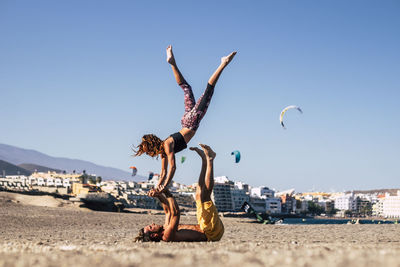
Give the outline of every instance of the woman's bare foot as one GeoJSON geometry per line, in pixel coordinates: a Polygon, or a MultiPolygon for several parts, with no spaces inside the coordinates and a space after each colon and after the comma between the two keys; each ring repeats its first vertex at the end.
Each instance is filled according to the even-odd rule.
{"type": "Polygon", "coordinates": [[[173,54],[172,47],[173,46],[169,45],[166,50],[167,56],[167,62],[170,64],[174,65],[175,63],[175,59],[173,54]]]}
{"type": "Polygon", "coordinates": [[[202,148],[208,160],[209,159],[211,160],[215,159],[216,155],[216,153],[207,145],[203,144],[199,144],[202,148]]]}
{"type": "Polygon", "coordinates": [[[202,152],[204,151],[196,147],[190,147],[189,149],[198,153],[201,158],[205,160],[206,158],[206,156],[204,152],[202,152]]]}
{"type": "Polygon", "coordinates": [[[224,64],[222,65],[227,66],[232,60],[236,54],[237,52],[235,51],[233,52],[227,56],[221,58],[221,64],[224,64]]]}

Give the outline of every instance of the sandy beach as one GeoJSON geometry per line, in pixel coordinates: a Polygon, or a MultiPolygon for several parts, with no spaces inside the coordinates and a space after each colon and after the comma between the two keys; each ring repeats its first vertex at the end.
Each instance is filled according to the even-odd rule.
{"type": "MultiPolygon", "coordinates": [[[[29,201],[20,195],[0,192],[0,266],[91,266],[96,264],[100,266],[155,266],[160,263],[169,266],[326,266],[400,266],[400,225],[263,225],[252,223],[252,220],[240,218],[222,218],[226,229],[225,234],[220,242],[184,243],[135,243],[133,239],[141,227],[151,222],[162,223],[165,218],[161,215],[126,213],[96,212],[78,208],[61,200],[47,199],[47,204],[42,201],[29,201]]],[[[196,223],[195,216],[181,216],[181,223],[196,223]]]]}

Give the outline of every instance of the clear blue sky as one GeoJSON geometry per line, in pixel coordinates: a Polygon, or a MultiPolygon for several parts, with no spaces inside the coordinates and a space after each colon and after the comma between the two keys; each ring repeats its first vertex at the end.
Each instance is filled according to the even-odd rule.
{"type": "MultiPolygon", "coordinates": [[[[0,143],[33,149],[55,156],[81,159],[129,171],[129,165],[137,166],[139,174],[147,175],[148,171],[159,172],[160,162],[146,156],[133,159],[131,148],[146,133],[154,133],[164,138],[180,129],[180,120],[184,110],[182,91],[176,84],[165,58],[165,47],[172,43],[179,67],[192,86],[196,97],[202,93],[209,77],[218,65],[221,57],[236,49],[239,53],[222,75],[207,113],[191,145],[203,142],[211,145],[217,152],[215,175],[225,175],[234,180],[241,180],[254,186],[265,185],[278,189],[294,188],[298,191],[360,189],[400,187],[400,173],[399,157],[400,145],[400,1],[112,1],[14,1],[2,0],[0,6],[0,143]],[[287,105],[299,105],[304,112],[303,116],[292,110],[286,114],[287,131],[282,129],[278,119],[280,111],[287,105]],[[230,153],[234,149],[242,152],[242,161],[236,165],[230,153]]],[[[187,155],[187,162],[179,164],[174,180],[188,184],[196,182],[201,162],[191,151],[185,150],[176,156],[187,155]]]]}

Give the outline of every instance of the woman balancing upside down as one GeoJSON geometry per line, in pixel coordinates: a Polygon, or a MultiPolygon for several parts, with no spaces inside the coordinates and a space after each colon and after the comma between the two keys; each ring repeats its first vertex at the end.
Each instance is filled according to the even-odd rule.
{"type": "Polygon", "coordinates": [[[142,142],[137,146],[137,150],[134,156],[139,156],[145,153],[152,157],[156,157],[161,156],[161,169],[159,181],[157,187],[156,186],[157,191],[162,192],[173,178],[176,169],[175,154],[187,148],[187,144],[194,136],[199,126],[201,120],[204,116],[210,103],[214,90],[214,88],[223,70],[231,61],[237,52],[233,52],[227,56],[221,58],[221,63],[209,80],[205,91],[196,103],[191,87],[184,78],[178,68],[172,51],[172,46],[167,46],[167,61],[171,66],[176,80],[178,84],[183,90],[184,94],[185,112],[181,121],[182,129],[178,132],[171,134],[168,138],[163,141],[153,134],[147,134],[142,137],[142,142]]]}

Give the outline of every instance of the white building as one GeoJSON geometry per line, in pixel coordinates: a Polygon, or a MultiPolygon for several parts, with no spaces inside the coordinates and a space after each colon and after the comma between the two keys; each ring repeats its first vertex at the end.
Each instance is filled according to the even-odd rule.
{"type": "Polygon", "coordinates": [[[234,182],[235,188],[241,189],[245,191],[246,193],[249,192],[250,188],[249,190],[249,185],[239,181],[240,182],[234,182]]]}
{"type": "Polygon", "coordinates": [[[357,207],[356,207],[357,205],[356,200],[353,193],[346,195],[335,198],[335,205],[334,203],[335,209],[344,210],[348,210],[355,211],[357,207]]]}
{"type": "Polygon", "coordinates": [[[62,187],[63,185],[61,178],[55,178],[54,181],[54,185],[57,187],[62,187]]]}
{"type": "Polygon", "coordinates": [[[264,187],[257,187],[251,188],[251,195],[254,196],[259,197],[261,198],[262,196],[269,197],[274,197],[275,195],[275,191],[268,188],[268,187],[262,186],[264,187]]]}
{"type": "Polygon", "coordinates": [[[212,197],[213,197],[213,201],[219,211],[233,211],[234,209],[234,203],[232,195],[232,192],[234,188],[234,186],[232,182],[227,182],[225,183],[215,183],[214,185],[212,197]]]}
{"type": "Polygon", "coordinates": [[[384,199],[379,199],[379,201],[372,205],[372,215],[375,216],[383,216],[383,205],[384,199]]]}
{"type": "Polygon", "coordinates": [[[67,178],[68,179],[63,179],[63,183],[62,181],[63,184],[63,187],[71,187],[71,184],[69,179],[67,178]]]}
{"type": "Polygon", "coordinates": [[[231,182],[228,178],[227,176],[217,176],[219,177],[215,177],[214,180],[215,183],[226,183],[231,182]]]}
{"type": "Polygon", "coordinates": [[[40,177],[38,178],[37,179],[37,185],[40,186],[45,186],[46,184],[45,180],[43,180],[45,179],[40,177]]]}
{"type": "Polygon", "coordinates": [[[398,191],[397,192],[397,196],[391,196],[387,193],[385,196],[385,197],[382,202],[382,216],[386,217],[387,218],[400,218],[400,190],[398,191]]]}
{"type": "Polygon", "coordinates": [[[250,198],[245,189],[240,189],[235,186],[231,190],[231,194],[233,202],[233,210],[236,211],[240,211],[242,206],[244,202],[248,202],[250,198]]]}
{"type": "Polygon", "coordinates": [[[265,208],[266,212],[272,214],[277,213],[281,213],[281,209],[282,205],[281,202],[281,198],[278,198],[270,197],[265,199],[265,208]]]}
{"type": "Polygon", "coordinates": [[[47,178],[46,181],[46,186],[54,186],[55,185],[54,180],[53,178],[47,178]]]}
{"type": "Polygon", "coordinates": [[[267,212],[266,211],[266,198],[265,196],[261,197],[255,196],[250,196],[250,203],[256,212],[263,213],[267,212]]]}
{"type": "Polygon", "coordinates": [[[244,202],[249,202],[250,198],[248,191],[248,185],[240,182],[235,182],[231,181],[225,176],[214,177],[215,184],[213,190],[213,200],[219,211],[240,211],[242,206],[244,202]]]}

